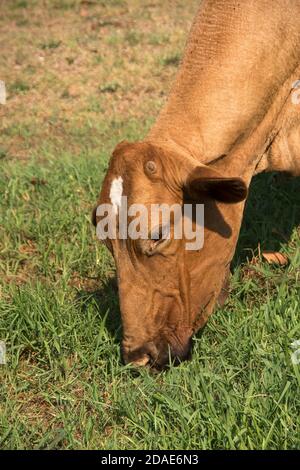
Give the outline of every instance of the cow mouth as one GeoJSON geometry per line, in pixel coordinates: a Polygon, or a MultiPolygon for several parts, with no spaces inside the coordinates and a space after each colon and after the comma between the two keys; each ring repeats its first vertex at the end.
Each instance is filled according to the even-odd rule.
{"type": "Polygon", "coordinates": [[[138,368],[144,367],[148,367],[155,370],[160,371],[167,369],[171,366],[177,366],[191,358],[192,342],[190,337],[184,345],[176,343],[176,345],[165,342],[161,342],[157,345],[153,342],[147,343],[141,347],[133,351],[127,352],[123,351],[123,358],[124,362],[138,368]]]}

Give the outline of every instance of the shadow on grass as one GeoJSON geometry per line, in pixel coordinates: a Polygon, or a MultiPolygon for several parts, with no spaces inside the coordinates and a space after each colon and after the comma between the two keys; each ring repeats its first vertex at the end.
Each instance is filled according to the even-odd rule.
{"type": "Polygon", "coordinates": [[[88,307],[88,305],[92,303],[96,304],[98,314],[101,320],[105,319],[105,326],[108,332],[113,339],[115,343],[120,343],[122,338],[121,319],[119,305],[117,281],[115,277],[104,280],[101,288],[91,292],[89,291],[82,290],[77,293],[77,299],[80,303],[83,310],[88,307]]]}
{"type": "Polygon", "coordinates": [[[300,178],[291,177],[282,173],[270,173],[268,174],[261,174],[254,177],[250,187],[250,192],[246,206],[238,243],[235,255],[232,264],[233,270],[257,253],[259,247],[265,251],[279,251],[283,245],[288,243],[294,228],[300,225],[300,178]]]}

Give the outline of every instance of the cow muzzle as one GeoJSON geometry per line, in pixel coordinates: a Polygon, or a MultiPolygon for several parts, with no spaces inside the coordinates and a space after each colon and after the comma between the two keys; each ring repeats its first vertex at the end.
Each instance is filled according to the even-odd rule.
{"type": "Polygon", "coordinates": [[[142,367],[147,366],[159,370],[161,370],[172,364],[177,365],[186,360],[190,359],[191,355],[191,337],[182,345],[173,345],[165,341],[155,342],[148,342],[137,348],[131,350],[123,346],[122,353],[125,364],[131,364],[137,367],[142,367]]]}

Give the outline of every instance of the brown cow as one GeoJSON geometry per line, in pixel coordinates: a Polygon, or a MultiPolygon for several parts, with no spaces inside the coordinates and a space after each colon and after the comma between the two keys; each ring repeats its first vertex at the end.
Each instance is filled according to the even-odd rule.
{"type": "MultiPolygon", "coordinates": [[[[224,300],[230,265],[238,238],[247,190],[253,175],[262,171],[280,170],[300,176],[300,99],[297,90],[297,81],[300,77],[300,2],[296,0],[204,0],[193,24],[182,62],[169,98],[152,129],[142,142],[133,143],[123,142],[115,148],[103,186],[98,204],[112,203],[118,212],[115,200],[122,194],[128,196],[128,204],[141,203],[148,207],[151,203],[182,204],[186,201],[205,204],[204,246],[200,251],[185,250],[185,240],[170,239],[122,240],[118,237],[106,242],[116,262],[123,330],[123,361],[141,365],[165,366],[169,359],[182,360],[189,356],[192,334],[205,325],[216,304],[224,300]]],[[[101,219],[94,213],[95,225],[101,219]]]]}

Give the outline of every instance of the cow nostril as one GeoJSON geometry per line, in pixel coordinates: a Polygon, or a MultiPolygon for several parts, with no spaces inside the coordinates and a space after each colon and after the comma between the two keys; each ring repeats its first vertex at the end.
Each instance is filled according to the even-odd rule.
{"type": "Polygon", "coordinates": [[[176,366],[180,364],[184,361],[190,359],[191,355],[191,340],[188,340],[185,345],[172,345],[162,340],[158,345],[153,342],[149,342],[138,348],[128,351],[128,349],[123,347],[123,359],[126,364],[130,364],[134,367],[140,368],[141,367],[149,366],[155,370],[160,371],[166,369],[171,365],[176,366]]]}
{"type": "Polygon", "coordinates": [[[153,343],[149,342],[138,348],[133,350],[127,350],[123,346],[123,359],[126,364],[132,364],[133,366],[142,367],[149,365],[152,365],[155,360],[157,356],[157,349],[153,343]]]}
{"type": "Polygon", "coordinates": [[[132,365],[138,367],[145,367],[150,361],[151,360],[149,355],[145,354],[144,356],[131,362],[132,365]]]}

